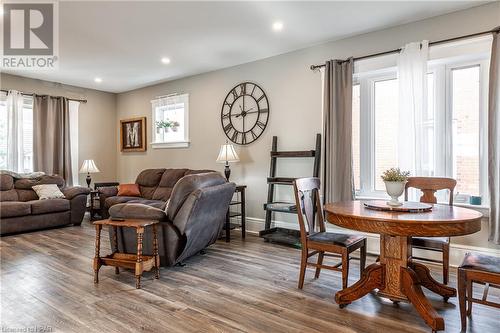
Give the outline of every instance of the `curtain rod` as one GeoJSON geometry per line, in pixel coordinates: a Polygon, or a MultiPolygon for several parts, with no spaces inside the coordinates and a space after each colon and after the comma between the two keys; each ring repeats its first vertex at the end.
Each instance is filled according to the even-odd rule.
{"type": "MultiPolygon", "coordinates": [[[[461,36],[430,42],[429,46],[441,44],[450,42],[458,40],[470,38],[488,34],[496,33],[500,33],[500,26],[491,30],[461,36]]],[[[399,48],[398,49],[388,50],[390,51],[381,52],[353,58],[353,61],[356,61],[374,57],[395,53],[398,53],[403,49],[399,48]]],[[[325,67],[325,64],[318,65],[311,65],[309,69],[314,70],[325,67]]]]}
{"type": "MultiPolygon", "coordinates": [[[[19,92],[24,96],[31,96],[46,97],[51,95],[44,94],[46,95],[44,95],[37,94],[33,93],[31,94],[23,92],[19,92]]],[[[72,101],[76,101],[82,103],[87,103],[87,101],[86,99],[82,99],[68,98],[66,97],[68,100],[72,101]]],[[[8,93],[8,90],[2,89],[0,89],[1,93],[2,92],[8,93]]],[[[51,96],[54,97],[63,97],[65,96],[51,96]]]]}

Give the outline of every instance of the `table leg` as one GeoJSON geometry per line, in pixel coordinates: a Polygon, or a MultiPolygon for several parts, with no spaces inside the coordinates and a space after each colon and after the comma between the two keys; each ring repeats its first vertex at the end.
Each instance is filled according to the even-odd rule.
{"type": "Polygon", "coordinates": [[[228,211],[226,215],[225,232],[225,240],[226,242],[230,242],[230,221],[229,208],[228,211]]]}
{"type": "Polygon", "coordinates": [[[380,262],[385,268],[385,278],[384,287],[379,290],[379,294],[384,297],[388,298],[395,302],[400,301],[407,301],[407,297],[401,292],[401,268],[406,268],[408,265],[409,258],[411,254],[411,245],[410,238],[401,236],[397,236],[381,235],[380,240],[380,262]]]}
{"type": "MultiPolygon", "coordinates": [[[[117,239],[118,227],[116,226],[111,227],[113,228],[112,242],[113,248],[113,253],[117,253],[118,251],[118,244],[117,239]]],[[[115,266],[115,274],[119,274],[119,268],[115,266]]]]}
{"type": "Polygon", "coordinates": [[[419,279],[416,273],[411,268],[401,268],[401,291],[406,295],[417,311],[427,324],[431,327],[433,331],[444,330],[445,327],[443,318],[439,316],[423,293],[421,288],[419,279]]]}
{"type": "Polygon", "coordinates": [[[457,293],[456,289],[443,284],[437,281],[431,276],[430,271],[428,267],[419,263],[413,262],[409,265],[415,273],[418,278],[420,285],[442,296],[447,300],[450,297],[456,297],[457,293]]]}
{"type": "Polygon", "coordinates": [[[246,233],[246,207],[245,189],[242,189],[241,194],[241,222],[242,238],[245,239],[246,233]]]}
{"type": "Polygon", "coordinates": [[[342,307],[364,296],[373,290],[383,288],[384,284],[384,267],[377,263],[376,263],[369,266],[363,271],[361,279],[355,283],[351,286],[340,291],[336,293],[335,297],[335,301],[342,307]]]}
{"type": "Polygon", "coordinates": [[[96,230],[95,247],[95,254],[93,263],[94,277],[94,283],[98,283],[98,274],[100,266],[101,266],[100,261],[100,237],[102,226],[103,225],[95,225],[96,230]]]}
{"type": "Polygon", "coordinates": [[[136,288],[140,290],[140,283],[142,271],[142,258],[143,240],[144,228],[140,227],[142,228],[137,228],[137,259],[135,267],[136,288]]]}
{"type": "Polygon", "coordinates": [[[155,267],[155,279],[159,279],[160,275],[160,260],[158,250],[158,243],[157,230],[157,226],[155,223],[153,226],[153,252],[155,267]]]}

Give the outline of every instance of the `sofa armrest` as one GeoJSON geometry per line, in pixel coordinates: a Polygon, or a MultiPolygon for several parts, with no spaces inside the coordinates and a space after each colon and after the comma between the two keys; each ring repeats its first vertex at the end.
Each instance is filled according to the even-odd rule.
{"type": "Polygon", "coordinates": [[[67,200],[71,200],[77,196],[79,195],[83,195],[87,196],[90,192],[90,189],[86,187],[78,186],[75,186],[71,187],[67,187],[62,189],[62,191],[67,200]]]}
{"type": "Polygon", "coordinates": [[[162,221],[166,220],[166,215],[165,211],[157,208],[142,204],[128,203],[118,204],[112,206],[109,210],[109,214],[111,218],[137,219],[145,219],[162,221]]]}

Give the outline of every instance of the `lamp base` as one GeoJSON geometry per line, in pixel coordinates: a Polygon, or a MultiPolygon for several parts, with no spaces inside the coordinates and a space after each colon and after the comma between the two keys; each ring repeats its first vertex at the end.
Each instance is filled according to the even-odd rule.
{"type": "Polygon", "coordinates": [[[228,163],[226,162],[225,168],[224,171],[225,176],[227,181],[229,182],[230,174],[231,173],[230,168],[228,163]]]}
{"type": "Polygon", "coordinates": [[[86,177],[86,182],[89,189],[90,187],[91,181],[91,177],[89,172],[86,177]]]}

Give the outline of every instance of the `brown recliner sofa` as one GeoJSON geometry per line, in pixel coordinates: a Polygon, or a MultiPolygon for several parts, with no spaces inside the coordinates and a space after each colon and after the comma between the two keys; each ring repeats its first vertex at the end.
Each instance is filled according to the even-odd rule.
{"type": "MultiPolygon", "coordinates": [[[[214,172],[209,173],[191,174],[183,177],[174,185],[166,210],[141,203],[133,203],[117,204],[112,206],[109,211],[112,218],[130,218],[159,220],[158,236],[160,260],[162,266],[172,266],[199,252],[216,241],[224,225],[229,205],[235,190],[235,184],[227,182],[221,174],[214,172]]],[[[137,248],[137,234],[130,228],[119,228],[117,240],[119,250],[129,253],[135,253],[137,248]]],[[[152,255],[152,228],[147,228],[144,235],[144,241],[143,254],[152,255]]],[[[112,239],[112,230],[110,230],[110,239],[112,239]]]]}
{"type": "Polygon", "coordinates": [[[99,193],[101,213],[102,218],[109,218],[109,209],[114,205],[122,203],[140,203],[161,209],[164,209],[172,193],[173,188],[178,181],[183,177],[187,175],[211,172],[215,172],[211,170],[171,169],[160,168],[156,169],[144,169],[137,177],[135,183],[139,185],[141,197],[118,196],[118,189],[116,186],[99,188],[99,193]]]}
{"type": "Polygon", "coordinates": [[[90,191],[88,188],[78,186],[72,187],[65,187],[65,182],[63,178],[59,176],[55,176],[45,175],[35,179],[17,179],[7,174],[0,174],[0,235],[10,234],[42,229],[70,224],[77,225],[81,225],[86,208],[87,196],[90,191]],[[65,198],[57,199],[39,200],[36,192],[32,190],[32,186],[41,184],[57,184],[65,196],[65,198]]]}

